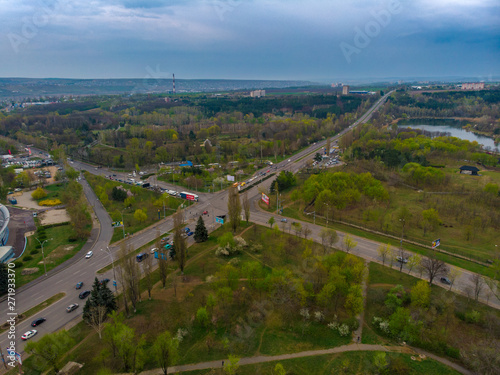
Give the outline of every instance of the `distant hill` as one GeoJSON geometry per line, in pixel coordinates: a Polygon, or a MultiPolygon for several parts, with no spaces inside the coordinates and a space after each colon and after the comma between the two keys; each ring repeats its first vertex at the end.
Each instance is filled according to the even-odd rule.
{"type": "MultiPolygon", "coordinates": [[[[80,95],[105,95],[129,93],[172,93],[172,79],[157,79],[153,78],[135,79],[49,79],[27,78],[0,78],[0,99],[10,99],[35,98],[43,96],[80,95]]],[[[263,80],[225,80],[195,79],[191,80],[181,79],[176,79],[176,93],[211,92],[273,88],[280,89],[290,87],[315,85],[315,83],[307,81],[285,81],[263,80]]]]}

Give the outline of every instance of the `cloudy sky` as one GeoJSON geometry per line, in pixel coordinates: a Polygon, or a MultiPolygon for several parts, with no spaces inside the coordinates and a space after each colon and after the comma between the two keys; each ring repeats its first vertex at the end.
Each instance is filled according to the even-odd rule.
{"type": "Polygon", "coordinates": [[[0,77],[111,78],[169,78],[173,72],[179,78],[276,79],[324,80],[396,77],[421,77],[468,76],[483,80],[500,75],[500,0],[495,0],[0,0],[0,77]]]}

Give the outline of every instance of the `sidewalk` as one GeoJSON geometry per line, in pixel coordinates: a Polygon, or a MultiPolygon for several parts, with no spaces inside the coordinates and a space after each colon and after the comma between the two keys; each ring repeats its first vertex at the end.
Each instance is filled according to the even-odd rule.
{"type": "MultiPolygon", "coordinates": [[[[321,350],[306,351],[302,352],[272,356],[259,356],[242,358],[239,363],[241,365],[247,365],[252,364],[286,360],[290,359],[339,353],[355,351],[377,351],[412,354],[416,355],[422,354],[448,366],[465,375],[474,375],[470,371],[448,360],[409,346],[389,346],[362,344],[350,344],[334,348],[321,350]]],[[[221,368],[223,361],[227,362],[227,359],[221,360],[169,367],[167,373],[177,373],[198,370],[221,368]]],[[[140,375],[162,375],[163,371],[159,369],[152,370],[141,372],[140,375]]],[[[130,374],[120,374],[123,375],[132,375],[130,374]]]]}

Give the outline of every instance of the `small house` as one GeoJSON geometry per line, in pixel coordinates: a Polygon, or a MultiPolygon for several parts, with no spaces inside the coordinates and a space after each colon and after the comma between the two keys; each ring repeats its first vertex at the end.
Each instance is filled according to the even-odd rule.
{"type": "Polygon", "coordinates": [[[465,174],[476,175],[477,177],[479,170],[477,167],[472,166],[462,166],[458,169],[460,169],[460,174],[465,174]]]}

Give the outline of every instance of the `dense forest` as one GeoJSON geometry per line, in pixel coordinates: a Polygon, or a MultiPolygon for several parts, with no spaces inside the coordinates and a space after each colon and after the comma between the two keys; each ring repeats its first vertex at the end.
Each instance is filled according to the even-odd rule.
{"type": "Polygon", "coordinates": [[[179,161],[189,159],[201,163],[252,159],[256,158],[290,154],[311,143],[338,132],[345,128],[377,99],[379,95],[367,96],[306,95],[300,96],[280,96],[257,98],[208,97],[204,95],[168,98],[135,95],[128,97],[97,97],[81,98],[75,101],[55,103],[44,106],[34,106],[5,115],[0,115],[0,135],[47,150],[63,145],[67,154],[91,162],[119,168],[131,168],[161,162],[179,161]]]}

